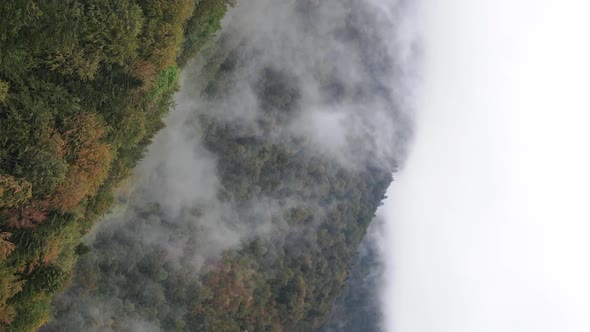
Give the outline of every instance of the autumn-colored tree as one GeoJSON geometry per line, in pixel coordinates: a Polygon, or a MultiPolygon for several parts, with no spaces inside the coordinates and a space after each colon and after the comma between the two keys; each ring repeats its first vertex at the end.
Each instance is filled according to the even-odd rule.
{"type": "MultiPolygon", "coordinates": [[[[46,199],[37,199],[31,200],[32,194],[32,184],[25,180],[6,175],[0,176],[0,208],[4,208],[8,209],[2,214],[6,217],[8,225],[13,228],[30,228],[44,221],[46,218],[49,207],[49,201],[46,199]]],[[[2,249],[0,247],[0,258],[1,254],[2,249]]],[[[0,237],[0,242],[3,240],[0,237]]]]}
{"type": "Polygon", "coordinates": [[[139,1],[145,15],[151,23],[145,25],[142,38],[144,43],[149,45],[143,49],[143,57],[156,64],[159,70],[175,64],[176,57],[180,50],[183,40],[183,30],[186,22],[194,11],[196,1],[192,0],[165,1],[159,0],[143,0],[139,1]]]}
{"type": "Polygon", "coordinates": [[[4,260],[15,248],[15,245],[11,242],[9,240],[12,234],[8,232],[0,232],[0,261],[4,260]]]}
{"type": "Polygon", "coordinates": [[[14,274],[12,270],[6,269],[0,269],[0,331],[4,330],[4,327],[11,323],[14,320],[15,310],[13,306],[7,303],[9,299],[20,291],[21,291],[23,285],[23,281],[19,280],[18,276],[14,274]]]}
{"type": "Polygon", "coordinates": [[[77,116],[67,124],[70,129],[63,134],[66,144],[65,160],[68,164],[68,172],[65,181],[58,186],[55,193],[51,199],[51,204],[58,209],[62,211],[67,211],[72,209],[85,197],[94,195],[107,178],[109,168],[112,158],[109,150],[109,146],[101,140],[105,132],[104,128],[99,121],[96,115],[92,113],[82,113],[77,116]]]}
{"type": "Polygon", "coordinates": [[[24,179],[20,178],[16,178],[12,176],[8,175],[0,175],[0,208],[10,208],[18,206],[23,204],[29,200],[32,196],[32,187],[30,183],[24,179]]]}
{"type": "Polygon", "coordinates": [[[134,63],[131,67],[131,71],[132,75],[140,79],[143,83],[140,89],[139,88],[140,92],[146,92],[150,90],[154,87],[156,76],[157,66],[153,63],[145,60],[141,60],[134,63]]]}
{"type": "Polygon", "coordinates": [[[7,224],[12,228],[18,229],[25,228],[31,228],[45,221],[50,206],[50,202],[47,198],[42,200],[33,200],[21,206],[8,210],[5,214],[7,217],[7,224]]]}
{"type": "Polygon", "coordinates": [[[0,104],[4,103],[6,100],[8,96],[9,88],[9,83],[5,81],[1,81],[0,79],[0,104]]]}
{"type": "Polygon", "coordinates": [[[8,326],[12,321],[14,317],[15,311],[13,306],[9,305],[3,305],[5,306],[0,306],[0,328],[8,326]]]}

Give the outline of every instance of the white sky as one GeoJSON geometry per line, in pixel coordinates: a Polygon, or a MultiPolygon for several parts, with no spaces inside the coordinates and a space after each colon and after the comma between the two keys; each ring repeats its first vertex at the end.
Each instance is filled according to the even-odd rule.
{"type": "Polygon", "coordinates": [[[476,0],[422,0],[419,20],[424,52],[421,87],[417,91],[415,104],[418,112],[416,140],[406,165],[391,187],[388,200],[380,213],[387,218],[387,284],[383,294],[386,331],[405,332],[548,332],[590,331],[590,1],[476,0]]]}

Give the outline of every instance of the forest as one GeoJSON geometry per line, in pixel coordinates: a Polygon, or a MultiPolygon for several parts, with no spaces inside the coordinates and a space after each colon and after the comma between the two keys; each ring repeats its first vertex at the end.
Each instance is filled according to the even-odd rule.
{"type": "Polygon", "coordinates": [[[162,119],[173,103],[173,94],[178,88],[179,70],[219,28],[228,4],[225,0],[94,0],[90,1],[68,0],[53,1],[7,0],[0,4],[0,139],[0,330],[13,331],[34,330],[50,318],[50,301],[70,280],[75,264],[85,247],[80,244],[81,238],[114,202],[113,192],[130,174],[156,132],[163,127],[162,119]]]}
{"type": "Polygon", "coordinates": [[[343,290],[339,294],[325,323],[315,331],[320,332],[336,332],[340,331],[361,332],[373,332],[382,331],[383,313],[380,309],[380,299],[379,292],[382,288],[384,263],[376,244],[378,233],[383,233],[383,224],[379,221],[379,216],[370,226],[367,235],[359,247],[358,253],[353,260],[348,279],[343,290]]]}
{"type": "MultiPolygon", "coordinates": [[[[359,1],[305,0],[278,2],[260,0],[238,4],[232,0],[83,0],[43,1],[5,0],[0,11],[0,65],[0,331],[330,331],[342,326],[338,321],[372,294],[345,292],[363,281],[374,260],[374,251],[360,258],[357,253],[397,168],[399,149],[409,134],[407,124],[383,78],[394,69],[380,36],[366,27],[373,15],[359,1]],[[334,137],[319,135],[316,126],[331,126],[334,137]],[[335,57],[329,49],[345,45],[349,50],[335,57]],[[266,21],[254,20],[263,8],[269,14],[266,21]],[[395,143],[385,146],[374,137],[385,137],[395,143]]],[[[356,325],[375,328],[374,311],[356,325]]]]}

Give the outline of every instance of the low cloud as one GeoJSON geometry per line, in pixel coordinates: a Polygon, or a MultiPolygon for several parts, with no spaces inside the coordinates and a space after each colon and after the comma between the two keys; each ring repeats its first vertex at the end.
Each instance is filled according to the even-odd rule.
{"type": "MultiPolygon", "coordinates": [[[[410,76],[415,42],[409,29],[404,30],[397,19],[408,5],[401,1],[378,2],[290,0],[281,1],[258,0],[244,2],[228,13],[215,45],[209,45],[182,75],[182,89],[175,98],[176,105],[166,120],[167,127],[158,134],[128,187],[128,194],[120,197],[120,205],[98,225],[87,241],[94,249],[81,260],[82,267],[98,274],[87,280],[76,279],[73,286],[57,301],[57,320],[45,329],[156,330],[160,328],[156,317],[146,317],[141,303],[162,302],[163,292],[158,283],[169,279],[169,275],[155,275],[151,268],[195,277],[217,262],[226,250],[237,249],[255,239],[272,241],[274,237],[285,237],[288,228],[283,215],[296,207],[311,211],[304,226],[291,228],[285,245],[296,247],[299,240],[312,234],[325,215],[337,208],[337,203],[317,202],[318,193],[326,188],[320,183],[296,183],[280,178],[273,193],[262,194],[255,184],[260,174],[249,173],[247,168],[221,172],[232,165],[223,158],[249,152],[238,144],[229,147],[211,137],[228,135],[211,131],[211,121],[216,123],[214,130],[225,130],[239,137],[244,146],[256,141],[285,146],[286,158],[310,161],[294,167],[321,168],[326,160],[349,172],[392,172],[403,162],[412,132],[413,115],[406,100],[410,89],[406,80],[410,76]],[[266,114],[279,108],[284,116],[270,117],[266,114]],[[103,295],[93,292],[96,287],[108,289],[103,295]],[[224,178],[219,174],[238,174],[232,178],[224,178]],[[124,295],[130,293],[138,300],[130,300],[124,295]],[[129,284],[129,280],[140,280],[135,284],[129,284]]],[[[167,310],[182,312],[188,310],[183,304],[169,303],[167,310]]]]}

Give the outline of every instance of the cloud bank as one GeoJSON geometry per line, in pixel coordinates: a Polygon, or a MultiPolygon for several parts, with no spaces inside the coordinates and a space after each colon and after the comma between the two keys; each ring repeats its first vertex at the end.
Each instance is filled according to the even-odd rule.
{"type": "Polygon", "coordinates": [[[386,285],[383,297],[384,331],[404,332],[589,331],[590,265],[587,257],[590,252],[590,209],[587,201],[590,184],[590,157],[586,151],[590,136],[588,129],[590,104],[587,91],[590,53],[586,35],[590,27],[585,15],[590,8],[584,1],[478,1],[456,0],[440,2],[423,0],[420,5],[419,20],[423,44],[422,83],[415,96],[417,115],[416,136],[406,164],[388,194],[389,198],[381,213],[388,220],[383,255],[387,258],[386,285]]]}

